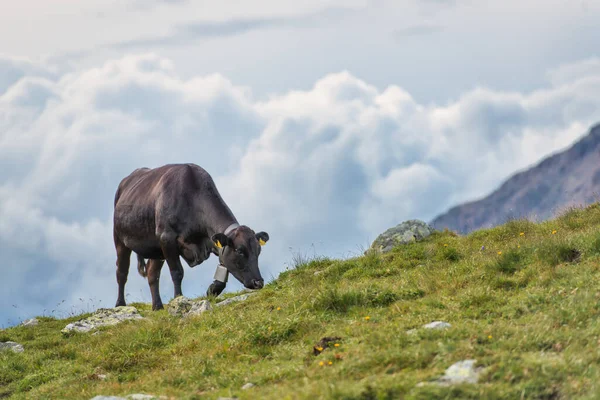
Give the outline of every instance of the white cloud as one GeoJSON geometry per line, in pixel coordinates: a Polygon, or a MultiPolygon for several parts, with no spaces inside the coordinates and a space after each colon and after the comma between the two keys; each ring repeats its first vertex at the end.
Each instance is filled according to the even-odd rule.
{"type": "MultiPolygon", "coordinates": [[[[367,245],[381,231],[408,218],[430,219],[453,204],[486,194],[508,175],[571,143],[600,118],[600,74],[585,68],[583,80],[576,73],[547,88],[529,93],[505,93],[482,88],[466,93],[447,105],[420,104],[401,87],[391,86],[382,91],[347,72],[326,75],[308,91],[293,91],[258,102],[250,91],[217,74],[182,78],[173,62],[151,54],[115,59],[95,68],[54,76],[34,67],[23,68],[0,94],[0,251],[3,255],[1,304],[18,304],[18,309],[1,310],[0,318],[26,317],[66,298],[63,308],[77,305],[78,299],[100,298],[104,305],[112,305],[116,297],[111,223],[113,198],[118,182],[135,168],[175,162],[194,162],[206,168],[214,177],[223,196],[243,224],[269,232],[272,238],[261,257],[264,276],[276,275],[289,259],[289,248],[305,251],[314,243],[320,253],[338,256],[367,245]]],[[[211,279],[215,264],[212,258],[203,265],[185,271],[184,294],[202,295],[211,279]]],[[[136,298],[149,299],[147,284],[132,268],[127,290],[136,298]]],[[[172,289],[166,266],[161,292],[165,301],[171,297],[172,289]]]]}

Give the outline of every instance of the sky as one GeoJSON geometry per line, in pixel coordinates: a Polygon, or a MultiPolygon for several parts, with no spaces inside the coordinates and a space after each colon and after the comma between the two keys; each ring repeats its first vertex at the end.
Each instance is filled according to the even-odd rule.
{"type": "MultiPolygon", "coordinates": [[[[0,328],[37,315],[63,316],[115,305],[117,290],[112,225],[113,199],[118,182],[136,168],[193,162],[209,170],[224,198],[240,222],[271,236],[260,257],[262,275],[269,280],[291,266],[296,255],[346,257],[360,254],[382,231],[410,218],[429,221],[452,206],[490,194],[505,178],[574,143],[600,120],[600,3],[590,1],[528,0],[484,1],[466,0],[280,1],[104,0],[27,0],[0,3],[0,256],[0,328]]],[[[217,263],[213,257],[193,269],[185,266],[184,296],[204,295],[217,263]]],[[[128,301],[150,301],[148,285],[132,267],[126,290],[128,301]]],[[[161,294],[164,302],[172,298],[173,287],[166,266],[161,277],[161,294]]],[[[239,290],[242,286],[231,280],[227,290],[239,290]]]]}

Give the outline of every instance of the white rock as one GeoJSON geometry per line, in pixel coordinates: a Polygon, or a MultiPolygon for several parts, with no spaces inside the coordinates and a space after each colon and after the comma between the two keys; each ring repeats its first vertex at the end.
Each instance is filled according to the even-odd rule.
{"type": "Polygon", "coordinates": [[[34,318],[26,320],[21,323],[22,326],[35,326],[39,324],[39,320],[35,319],[37,318],[34,318]]]}
{"type": "Polygon", "coordinates": [[[243,301],[247,300],[250,296],[257,294],[255,293],[248,293],[242,295],[236,296],[225,300],[216,304],[215,306],[221,306],[229,304],[236,302],[243,301]]]}
{"type": "Polygon", "coordinates": [[[5,342],[0,342],[0,351],[7,350],[11,350],[16,353],[19,353],[24,351],[24,349],[22,345],[15,342],[9,341],[5,342]]]}
{"type": "Polygon", "coordinates": [[[245,384],[240,388],[243,390],[247,390],[253,388],[255,385],[252,383],[249,382],[245,384]]]}
{"type": "Polygon", "coordinates": [[[92,398],[91,400],[149,400],[166,399],[166,397],[164,396],[157,397],[157,396],[145,394],[131,394],[126,397],[112,396],[105,396],[99,395],[92,398]]]}
{"type": "Polygon", "coordinates": [[[445,371],[445,375],[434,381],[430,382],[421,382],[416,386],[423,386],[427,384],[432,384],[442,386],[448,386],[458,384],[467,383],[474,384],[478,382],[482,369],[481,367],[475,368],[476,360],[463,360],[452,365],[445,371]]]}
{"type": "Polygon", "coordinates": [[[121,306],[110,309],[103,308],[99,309],[91,316],[87,318],[67,325],[61,332],[66,333],[73,330],[81,332],[88,332],[101,326],[112,326],[126,320],[137,319],[141,319],[143,318],[139,313],[135,307],[129,306],[121,306]]]}
{"type": "Polygon", "coordinates": [[[103,374],[98,374],[96,375],[99,380],[105,380],[107,379],[107,375],[103,374]]]}
{"type": "Polygon", "coordinates": [[[451,327],[451,324],[448,323],[443,321],[436,321],[432,322],[423,326],[423,328],[428,329],[446,329],[451,327]]]}
{"type": "Polygon", "coordinates": [[[108,396],[98,395],[89,400],[127,400],[126,398],[114,396],[108,396]]]}

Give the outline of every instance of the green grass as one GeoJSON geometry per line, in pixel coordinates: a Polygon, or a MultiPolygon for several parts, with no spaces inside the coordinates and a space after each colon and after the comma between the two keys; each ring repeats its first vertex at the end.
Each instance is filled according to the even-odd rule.
{"type": "Polygon", "coordinates": [[[21,399],[89,399],[97,394],[122,395],[141,392],[181,399],[215,399],[221,396],[255,399],[600,399],[600,204],[583,209],[572,209],[558,219],[538,224],[516,219],[502,226],[460,237],[450,232],[438,232],[423,241],[396,248],[384,255],[373,253],[346,260],[302,259],[246,302],[235,303],[189,319],[177,319],[164,311],[152,312],[148,304],[134,304],[147,319],[101,329],[100,335],[80,334],[62,335],[59,329],[82,316],[61,320],[45,317],[37,327],[13,327],[0,332],[0,341],[12,340],[25,345],[25,353],[0,353],[0,398],[21,399]],[[416,386],[420,382],[437,378],[454,362],[473,358],[486,369],[479,384],[450,387],[416,386]],[[313,347],[324,337],[340,337],[338,347],[331,346],[315,357],[313,347]],[[436,320],[448,321],[453,326],[446,330],[423,330],[418,327],[436,320]],[[247,381],[257,385],[248,391],[240,389],[247,381]],[[99,374],[107,375],[106,381],[98,379],[99,374]]]}

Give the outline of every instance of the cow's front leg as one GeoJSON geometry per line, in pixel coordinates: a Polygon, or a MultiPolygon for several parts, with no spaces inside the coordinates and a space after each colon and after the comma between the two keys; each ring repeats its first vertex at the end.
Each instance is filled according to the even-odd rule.
{"type": "Polygon", "coordinates": [[[225,288],[227,283],[216,280],[214,280],[214,281],[209,287],[207,291],[207,296],[218,296],[225,288]]]}
{"type": "Polygon", "coordinates": [[[184,271],[179,257],[180,257],[177,239],[174,234],[161,234],[161,247],[165,258],[169,267],[174,287],[174,297],[182,296],[181,283],[184,275],[184,271]]]}
{"type": "Polygon", "coordinates": [[[149,259],[147,265],[147,277],[150,288],[151,295],[152,299],[152,311],[163,309],[163,304],[160,295],[159,288],[159,284],[160,274],[164,261],[156,259],[149,259]]]}

